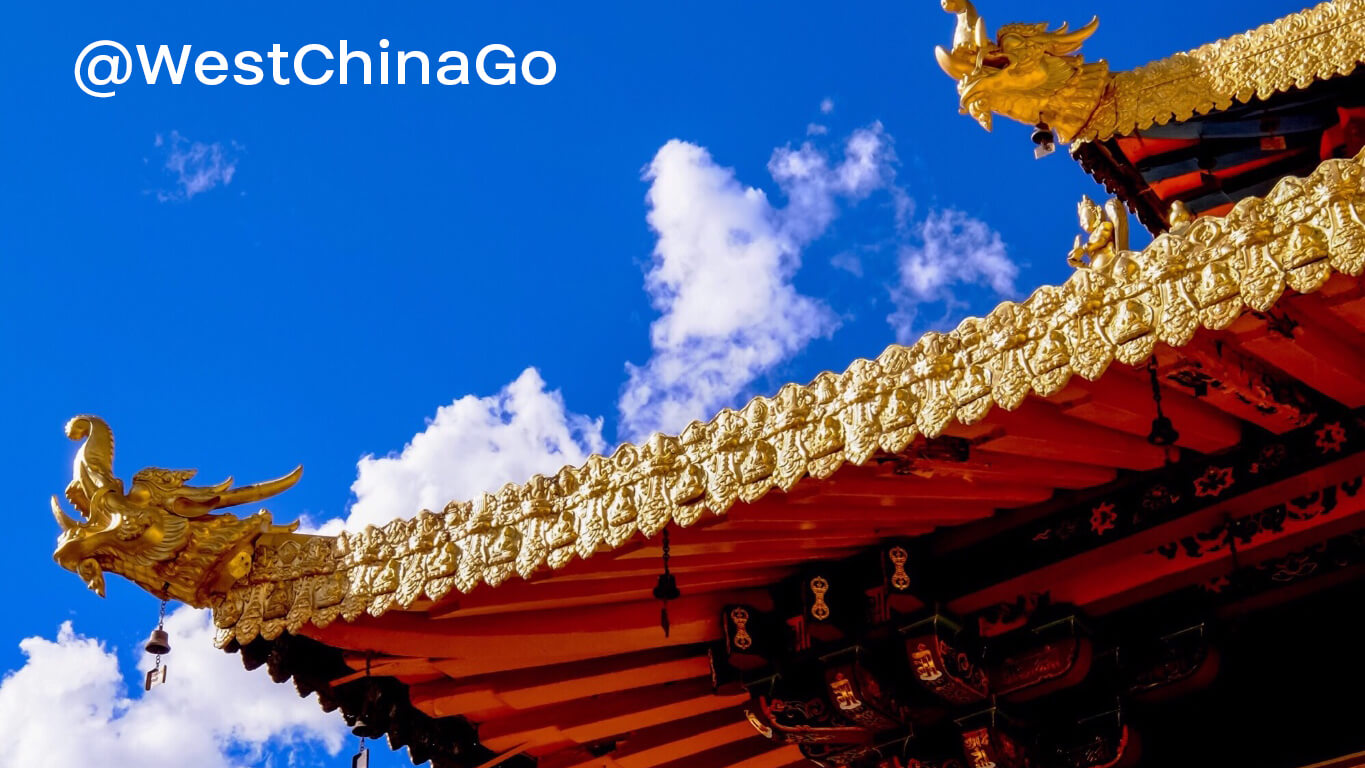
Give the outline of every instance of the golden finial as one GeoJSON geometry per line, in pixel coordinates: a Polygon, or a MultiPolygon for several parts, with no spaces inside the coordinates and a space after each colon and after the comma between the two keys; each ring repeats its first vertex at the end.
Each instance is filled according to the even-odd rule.
{"type": "Polygon", "coordinates": [[[1194,221],[1195,216],[1183,201],[1175,200],[1170,206],[1168,215],[1169,227],[1169,231],[1175,232],[1184,228],[1194,221]]]}

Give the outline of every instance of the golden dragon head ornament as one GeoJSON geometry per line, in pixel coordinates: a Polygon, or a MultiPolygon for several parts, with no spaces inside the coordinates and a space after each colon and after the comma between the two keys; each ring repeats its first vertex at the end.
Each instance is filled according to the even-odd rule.
{"type": "Polygon", "coordinates": [[[114,440],[109,424],[96,416],[84,415],[71,419],[65,427],[68,438],[84,441],[75,456],[72,480],[64,494],[79,514],[79,519],[66,513],[56,495],[52,499],[52,511],[61,529],[54,558],[59,565],[79,575],[89,588],[104,596],[104,572],[118,573],[154,594],[203,607],[211,594],[221,593],[250,570],[254,543],[261,534],[290,532],[297,526],[274,526],[270,514],[263,510],[242,519],[216,510],[256,502],[287,490],[301,478],[302,466],[280,478],[258,484],[233,488],[232,478],[211,486],[187,486],[196,470],[144,469],[136,473],[127,489],[113,470],[114,440]]]}
{"type": "Polygon", "coordinates": [[[1072,140],[1091,117],[1105,95],[1109,80],[1108,64],[1103,61],[1086,64],[1078,49],[1098,28],[1098,18],[1073,31],[1065,23],[1055,30],[1047,30],[1047,23],[1003,25],[993,40],[988,37],[984,21],[969,0],[941,0],[942,8],[958,17],[951,48],[937,47],[935,53],[941,68],[958,83],[961,107],[989,131],[994,113],[1004,115],[1024,123],[1055,130],[1064,143],[1072,140]]]}

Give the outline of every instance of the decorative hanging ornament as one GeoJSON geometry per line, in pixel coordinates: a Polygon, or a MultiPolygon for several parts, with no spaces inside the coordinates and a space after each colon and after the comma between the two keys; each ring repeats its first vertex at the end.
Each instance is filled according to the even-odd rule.
{"type": "Polygon", "coordinates": [[[668,613],[668,602],[678,598],[681,594],[676,582],[676,578],[669,571],[670,549],[669,530],[664,528],[662,538],[662,549],[663,571],[659,576],[657,583],[653,591],[653,596],[662,602],[660,621],[665,637],[670,636],[670,623],[668,613]]]}
{"type": "MultiPolygon", "coordinates": [[[[144,684],[144,690],[149,692],[154,687],[166,683],[168,666],[162,664],[162,656],[170,652],[169,635],[164,629],[164,623],[167,601],[164,597],[160,604],[158,622],[156,627],[149,636],[144,646],[146,653],[154,655],[154,667],[146,673],[144,684]]],[[[170,587],[166,585],[163,589],[170,587]]]]}
{"type": "MultiPolygon", "coordinates": [[[[369,751],[366,745],[366,740],[364,736],[360,734],[359,739],[359,744],[357,753],[353,756],[351,764],[352,768],[368,768],[369,764],[369,751]]],[[[371,673],[371,667],[373,655],[373,651],[367,651],[365,659],[365,679],[368,683],[371,673]]],[[[356,717],[356,727],[361,728],[365,727],[364,721],[360,717],[356,717]]]]}
{"type": "Polygon", "coordinates": [[[1056,136],[1053,130],[1044,122],[1040,122],[1036,126],[1031,136],[1031,140],[1035,145],[1034,154],[1035,159],[1040,159],[1054,153],[1056,146],[1056,136]]]}
{"type": "Polygon", "coordinates": [[[1149,358],[1148,368],[1153,400],[1155,404],[1156,412],[1147,440],[1152,445],[1168,448],[1167,455],[1167,463],[1171,462],[1171,454],[1175,449],[1171,447],[1177,442],[1180,436],[1169,417],[1164,415],[1161,404],[1162,396],[1159,384],[1158,371],[1155,355],[1149,358]]]}

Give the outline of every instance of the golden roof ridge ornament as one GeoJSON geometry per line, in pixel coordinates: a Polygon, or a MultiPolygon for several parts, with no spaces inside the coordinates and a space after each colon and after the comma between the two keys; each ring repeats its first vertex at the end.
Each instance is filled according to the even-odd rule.
{"type": "Polygon", "coordinates": [[[299,481],[303,467],[275,480],[234,488],[232,478],[211,486],[187,486],[197,471],[144,468],[135,474],[127,491],[113,470],[114,440],[109,424],[97,416],[80,415],[67,422],[66,433],[70,439],[85,441],[76,453],[72,478],[65,495],[81,516],[81,520],[66,514],[57,496],[52,496],[52,512],[62,530],[54,556],[56,563],[80,576],[89,588],[104,597],[104,572],[119,573],[153,594],[203,608],[250,571],[255,543],[262,534],[291,534],[298,525],[276,526],[265,509],[244,518],[215,512],[220,509],[251,503],[282,493],[299,481]]]}
{"type": "Polygon", "coordinates": [[[772,397],[757,397],[739,410],[724,409],[708,422],[693,422],[678,436],[653,435],[644,445],[622,444],[610,456],[592,455],[582,465],[503,487],[500,491],[360,531],[342,532],[335,537],[260,536],[251,571],[212,604],[220,645],[372,616],[503,583],[615,548],[636,536],[655,537],[668,525],[687,527],[805,480],[827,478],[845,464],[864,464],[878,452],[898,453],[919,436],[936,437],[952,424],[975,425],[994,408],[1014,410],[1029,396],[1050,397],[1076,376],[1095,381],[1113,364],[1144,365],[1158,342],[1174,348],[1188,344],[1201,329],[1225,329],[1246,310],[1268,311],[1287,290],[1311,294],[1336,273],[1361,276],[1365,264],[1365,150],[1352,159],[1329,159],[1306,177],[1284,177],[1263,197],[1246,197],[1223,216],[1175,217],[1180,223],[1137,252],[1125,249],[1118,222],[1088,209],[1086,268],[1075,270],[1063,284],[1041,286],[1022,301],[1004,302],[985,316],[964,319],[952,332],[929,332],[911,346],[891,345],[875,359],[855,359],[843,373],[823,372],[808,385],[786,384],[772,397]]]}
{"type": "Polygon", "coordinates": [[[1069,144],[1083,129],[1106,96],[1111,79],[1106,61],[1087,63],[1077,51],[1098,28],[1098,16],[1074,31],[1065,24],[1049,32],[1047,23],[1014,23],[1001,26],[993,41],[988,37],[984,21],[969,0],[941,0],[942,9],[957,16],[951,51],[939,45],[934,52],[942,69],[957,82],[962,111],[990,131],[994,114],[1000,114],[1037,128],[1034,139],[1040,146],[1039,155],[1048,153],[1052,131],[1069,144]]]}

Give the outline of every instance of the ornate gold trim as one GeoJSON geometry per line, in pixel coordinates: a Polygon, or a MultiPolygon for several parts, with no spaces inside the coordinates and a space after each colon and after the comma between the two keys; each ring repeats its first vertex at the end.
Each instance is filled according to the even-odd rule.
{"type": "Polygon", "coordinates": [[[958,82],[961,109],[990,131],[994,114],[1000,114],[1049,132],[1055,130],[1063,142],[1069,142],[1088,121],[1107,91],[1110,78],[1107,62],[1086,63],[1079,49],[1098,27],[1098,18],[1073,31],[1065,23],[1055,30],[1047,30],[1047,24],[1008,24],[1001,26],[993,40],[987,36],[984,21],[969,0],[944,0],[943,8],[958,17],[951,51],[940,46],[934,52],[943,71],[958,82]]]}
{"type": "Polygon", "coordinates": [[[891,345],[876,360],[858,359],[842,374],[823,373],[807,386],[787,384],[773,398],[758,397],[738,411],[726,409],[707,423],[694,422],[678,437],[655,435],[642,445],[623,445],[609,457],[594,455],[585,464],[444,508],[335,539],[268,533],[258,538],[250,573],[212,600],[220,642],[277,636],[280,632],[410,606],[423,596],[437,601],[455,589],[466,593],[483,581],[491,585],[619,546],[636,535],[654,536],[670,523],[689,527],[707,514],[722,515],[737,501],[753,502],[774,488],[789,489],[804,477],[826,478],[846,462],[862,464],[879,450],[895,454],[918,435],[937,436],[952,422],[975,424],[994,406],[1016,409],[1030,392],[1045,397],[1060,390],[1074,373],[1093,381],[1115,360],[1134,366],[1149,357],[1158,340],[1176,348],[1189,342],[1199,328],[1225,328],[1247,308],[1269,310],[1287,287],[1304,294],[1318,289],[1334,271],[1357,277],[1365,266],[1365,157],[1364,153],[1354,159],[1326,161],[1305,179],[1283,178],[1266,198],[1246,198],[1223,218],[1201,218],[1158,237],[1140,253],[1121,251],[1105,266],[1078,270],[1061,286],[1043,286],[1021,303],[1005,302],[983,318],[968,318],[950,333],[928,333],[912,346],[891,345]]]}
{"type": "Polygon", "coordinates": [[[1333,76],[1350,74],[1365,58],[1365,0],[1339,0],[1319,5],[1232,37],[1113,75],[1109,92],[1076,136],[1077,141],[1095,141],[1201,115],[1310,84],[1333,76]]]}
{"type": "Polygon", "coordinates": [[[264,509],[244,519],[217,510],[253,503],[287,490],[300,479],[302,467],[276,480],[235,488],[231,479],[209,487],[188,486],[196,471],[146,468],[135,474],[127,491],[113,470],[114,438],[108,424],[98,417],[84,414],[71,419],[65,427],[68,438],[83,441],[74,461],[73,477],[64,494],[80,517],[68,516],[56,495],[51,500],[53,514],[61,531],[53,560],[80,576],[90,589],[104,596],[106,571],[121,575],[156,595],[202,606],[252,569],[252,554],[262,537],[290,536],[296,526],[276,526],[264,509]]]}

